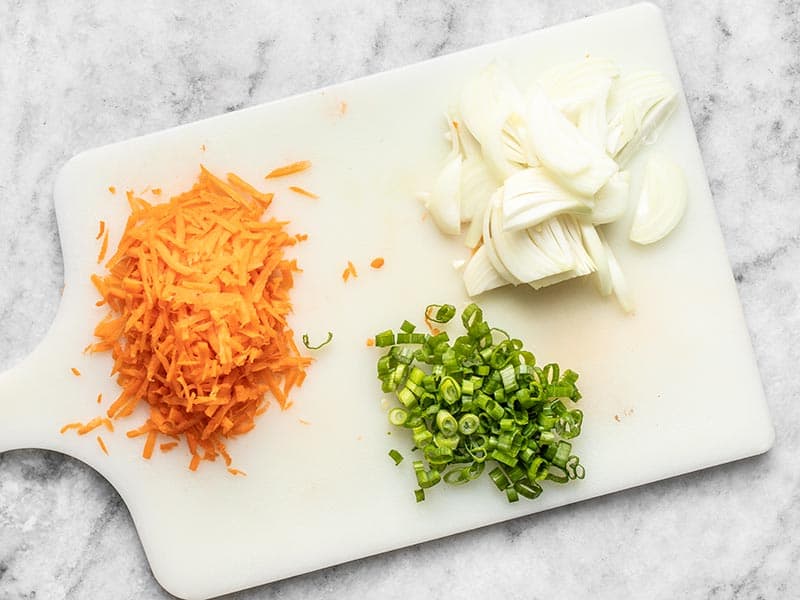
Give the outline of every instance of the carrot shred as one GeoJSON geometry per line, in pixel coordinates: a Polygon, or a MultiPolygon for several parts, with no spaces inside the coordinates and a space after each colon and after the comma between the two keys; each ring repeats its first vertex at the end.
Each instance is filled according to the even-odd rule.
{"type": "Polygon", "coordinates": [[[105,257],[107,252],[109,240],[109,234],[108,229],[105,229],[102,242],[100,251],[97,258],[97,263],[100,264],[105,257]]]}
{"type": "Polygon", "coordinates": [[[97,397],[97,402],[99,405],[102,401],[102,393],[99,393],[97,397]]]}
{"type": "Polygon", "coordinates": [[[306,160],[292,163],[275,169],[269,172],[265,177],[267,179],[283,177],[304,171],[311,167],[311,162],[306,160]]]}
{"type": "Polygon", "coordinates": [[[355,267],[351,261],[348,261],[348,267],[353,277],[358,277],[357,271],[356,271],[355,267]]]}
{"type": "Polygon", "coordinates": [[[83,423],[77,422],[72,422],[74,423],[69,423],[65,425],[60,429],[60,433],[63,434],[67,431],[71,429],[79,429],[83,427],[83,423]]]}
{"type": "Polygon", "coordinates": [[[305,189],[298,186],[290,186],[288,189],[298,194],[308,197],[312,199],[319,199],[319,196],[305,189]]]}
{"type": "Polygon", "coordinates": [[[100,220],[99,223],[99,229],[98,234],[97,234],[95,239],[98,240],[102,237],[106,227],[106,224],[104,220],[100,220]]]}
{"type": "Polygon", "coordinates": [[[71,371],[76,377],[80,377],[81,375],[81,373],[77,368],[73,367],[72,366],[71,371]]]}
{"type": "Polygon", "coordinates": [[[370,266],[375,269],[379,269],[383,267],[385,263],[384,258],[380,257],[377,257],[371,261],[370,266]]]}
{"type": "Polygon", "coordinates": [[[101,436],[98,435],[96,439],[102,451],[107,455],[109,454],[107,447],[101,436]]]}
{"type": "Polygon", "coordinates": [[[161,188],[153,188],[151,191],[152,194],[158,196],[159,194],[160,196],[162,192],[161,188]]]}
{"type": "Polygon", "coordinates": [[[369,347],[374,347],[375,343],[375,342],[374,338],[367,338],[366,342],[366,346],[369,347]]]}
{"type": "Polygon", "coordinates": [[[298,265],[284,256],[285,249],[299,241],[284,230],[288,222],[261,218],[272,200],[272,194],[261,192],[232,173],[222,180],[201,166],[200,176],[192,188],[159,204],[151,204],[130,191],[125,194],[132,212],[116,249],[105,264],[107,273],[91,279],[109,313],[94,327],[97,340],[87,351],[112,353],[112,372],[122,390],[106,411],[106,418],[73,425],[82,433],[133,414],[142,407],[148,411],[145,423],[126,432],[128,438],[146,436],[142,456],[150,459],[160,434],[174,439],[159,446],[163,452],[173,449],[185,438],[191,457],[189,468],[196,471],[200,463],[222,457],[229,466],[231,459],[222,440],[247,433],[255,427],[255,419],[268,409],[271,395],[283,409],[291,405],[289,393],[303,382],[310,359],[300,354],[286,319],[292,309],[290,295],[298,265]]]}
{"type": "Polygon", "coordinates": [[[115,186],[110,186],[109,185],[108,190],[111,194],[116,194],[116,190],[115,186]]]}
{"type": "Polygon", "coordinates": [[[247,473],[238,469],[232,468],[227,468],[228,472],[232,475],[237,476],[235,475],[247,476],[247,473]]]}

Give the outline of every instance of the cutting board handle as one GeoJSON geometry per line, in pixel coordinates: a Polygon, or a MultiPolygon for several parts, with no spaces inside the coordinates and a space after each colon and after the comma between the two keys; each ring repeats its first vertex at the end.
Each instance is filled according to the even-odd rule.
{"type": "Polygon", "coordinates": [[[52,329],[49,335],[20,363],[9,369],[0,373],[0,452],[12,449],[31,447],[51,447],[53,441],[58,434],[56,423],[61,416],[52,411],[43,410],[43,405],[48,397],[60,395],[68,381],[67,377],[59,377],[57,370],[61,361],[57,360],[57,348],[51,346],[54,337],[52,329]]]}

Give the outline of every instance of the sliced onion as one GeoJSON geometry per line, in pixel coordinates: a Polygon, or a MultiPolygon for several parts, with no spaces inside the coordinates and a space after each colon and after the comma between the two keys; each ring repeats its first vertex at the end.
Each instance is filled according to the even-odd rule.
{"type": "Polygon", "coordinates": [[[488,169],[485,163],[480,156],[468,156],[462,163],[460,187],[461,199],[461,222],[471,221],[475,219],[480,220],[491,196],[498,187],[498,183],[488,169]]]}
{"type": "Polygon", "coordinates": [[[624,165],[646,140],[652,140],[659,125],[664,122],[674,109],[677,97],[676,91],[664,75],[655,71],[643,70],[626,74],[620,77],[611,88],[608,100],[608,115],[609,121],[607,147],[608,154],[618,160],[620,165],[624,165]]]}
{"type": "MultiPolygon", "coordinates": [[[[592,260],[585,250],[582,244],[580,229],[574,218],[570,216],[564,216],[547,221],[549,232],[556,244],[562,265],[569,265],[559,273],[541,278],[529,283],[534,289],[538,289],[565,281],[570,279],[587,275],[593,272],[595,268],[592,260]]],[[[537,228],[532,228],[529,233],[536,238],[537,228]]]]}
{"type": "Polygon", "coordinates": [[[630,240],[642,245],[654,243],[669,234],[680,221],[685,211],[687,203],[687,185],[683,171],[676,163],[659,154],[654,154],[649,160],[646,166],[643,186],[630,232],[630,240]]]}
{"type": "Polygon", "coordinates": [[[607,254],[604,246],[595,228],[591,223],[585,222],[581,222],[580,226],[581,230],[583,245],[591,259],[595,267],[595,283],[599,293],[603,296],[608,296],[612,291],[612,285],[607,254]]]}
{"type": "Polygon", "coordinates": [[[500,276],[490,261],[486,244],[479,247],[469,260],[464,271],[463,276],[466,289],[469,296],[475,296],[487,291],[507,284],[508,282],[500,276]]]}
{"type": "Polygon", "coordinates": [[[598,192],[595,196],[594,204],[592,214],[592,222],[596,224],[602,224],[614,222],[624,216],[627,210],[630,193],[630,171],[619,171],[612,176],[609,180],[598,192]]]}
{"type": "Polygon", "coordinates": [[[491,242],[497,256],[507,271],[513,277],[512,283],[526,283],[567,270],[573,266],[569,262],[565,264],[550,256],[545,249],[539,247],[526,230],[510,232],[504,230],[502,219],[502,210],[499,202],[492,202],[490,218],[490,230],[491,242]]]}
{"type": "Polygon", "coordinates": [[[618,262],[602,232],[598,230],[598,234],[602,242],[607,257],[610,277],[611,277],[612,289],[620,305],[626,313],[632,313],[634,310],[634,304],[632,292],[628,286],[626,279],[618,262]]]}
{"type": "Polygon", "coordinates": [[[578,116],[586,104],[594,103],[598,97],[607,94],[612,80],[619,76],[619,68],[612,60],[601,58],[588,57],[578,60],[558,65],[545,71],[538,79],[540,85],[558,108],[568,117],[577,122],[578,116]]]}
{"type": "Polygon", "coordinates": [[[511,114],[523,114],[524,103],[518,90],[507,74],[495,64],[490,64],[474,79],[466,85],[461,96],[460,109],[462,117],[472,135],[480,143],[482,154],[491,172],[501,181],[514,172],[519,166],[507,159],[507,145],[504,138],[503,129],[511,114]]]}
{"type": "Polygon", "coordinates": [[[502,207],[504,227],[508,231],[529,228],[564,213],[571,213],[589,215],[593,209],[591,201],[565,188],[548,174],[546,170],[540,167],[526,169],[511,176],[505,181],[502,207]]]}
{"type": "Polygon", "coordinates": [[[514,285],[518,285],[524,283],[514,276],[506,267],[498,255],[495,242],[492,236],[491,224],[493,208],[496,204],[500,204],[503,192],[501,187],[495,192],[486,208],[482,221],[482,233],[484,244],[490,262],[499,275],[506,281],[514,285]]]}
{"type": "Polygon", "coordinates": [[[533,89],[529,106],[528,117],[531,145],[540,162],[546,167],[567,187],[580,194],[591,196],[599,190],[617,170],[617,164],[601,150],[587,141],[578,130],[553,104],[542,89],[538,87],[533,89]]]}
{"type": "Polygon", "coordinates": [[[460,212],[460,192],[462,157],[458,154],[450,157],[434,183],[433,189],[425,205],[435,223],[442,233],[453,235],[459,234],[461,221],[460,212]]]}

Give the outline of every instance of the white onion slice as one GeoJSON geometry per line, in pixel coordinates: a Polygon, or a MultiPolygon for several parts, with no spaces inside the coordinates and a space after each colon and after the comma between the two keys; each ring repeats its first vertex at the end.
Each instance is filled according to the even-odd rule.
{"type": "Polygon", "coordinates": [[[542,89],[538,87],[533,89],[529,105],[528,120],[531,145],[540,162],[552,172],[563,184],[579,194],[591,196],[599,190],[617,170],[617,164],[601,150],[587,141],[574,125],[553,104],[542,89]]]}
{"type": "Polygon", "coordinates": [[[673,111],[676,103],[677,93],[665,76],[655,71],[643,70],[622,75],[612,86],[608,100],[608,117],[609,121],[607,147],[608,153],[618,161],[623,166],[647,139],[652,140],[657,128],[673,111]]]}
{"type": "Polygon", "coordinates": [[[460,190],[462,159],[459,153],[450,157],[434,183],[433,189],[425,204],[433,220],[442,233],[453,235],[459,234],[461,221],[460,212],[460,190]]]}
{"type": "Polygon", "coordinates": [[[502,206],[504,227],[508,231],[529,228],[564,213],[571,213],[589,215],[592,210],[592,203],[588,199],[565,188],[547,174],[545,169],[538,167],[523,170],[509,177],[505,182],[502,206]]]}
{"type": "Polygon", "coordinates": [[[612,286],[612,290],[616,297],[618,302],[625,312],[631,314],[634,310],[634,305],[633,296],[622,270],[605,237],[602,232],[598,230],[598,234],[600,238],[607,256],[609,270],[612,286]]]}
{"type": "Polygon", "coordinates": [[[630,171],[619,171],[612,176],[609,180],[598,192],[595,196],[592,214],[592,222],[596,224],[604,224],[613,222],[621,218],[626,213],[630,194],[630,171]]]}
{"type": "Polygon", "coordinates": [[[461,95],[460,110],[462,117],[470,132],[480,144],[483,157],[491,171],[499,180],[503,180],[517,169],[518,165],[507,159],[507,144],[504,138],[503,129],[510,116],[515,113],[522,114],[524,107],[522,96],[508,75],[495,64],[490,64],[474,79],[466,85],[461,95]]]}
{"type": "MultiPolygon", "coordinates": [[[[492,236],[491,225],[491,219],[494,205],[501,203],[502,193],[502,187],[495,192],[487,206],[482,219],[482,234],[484,243],[489,261],[500,276],[506,281],[514,285],[518,285],[524,283],[514,276],[506,267],[498,255],[495,242],[492,236]]],[[[473,224],[478,220],[476,219],[473,224]]]]}
{"type": "Polygon", "coordinates": [[[538,79],[540,85],[558,108],[568,117],[577,122],[578,116],[586,104],[594,103],[598,96],[602,96],[603,102],[613,79],[619,76],[619,68],[612,60],[601,58],[587,57],[578,60],[558,65],[547,70],[538,79]]]}
{"type": "Polygon", "coordinates": [[[500,276],[492,265],[489,256],[486,244],[479,247],[469,260],[464,270],[463,277],[467,292],[470,297],[478,295],[486,291],[500,287],[509,283],[500,276]]]}
{"type": "Polygon", "coordinates": [[[607,255],[603,244],[594,226],[591,223],[584,222],[580,223],[583,244],[595,267],[595,283],[599,293],[603,296],[607,296],[611,294],[612,290],[612,284],[607,255]]]}
{"type": "Polygon", "coordinates": [[[634,242],[644,245],[654,243],[669,234],[680,221],[685,211],[687,203],[687,185],[683,171],[676,163],[659,154],[654,154],[649,160],[646,166],[643,186],[634,217],[629,238],[634,242]]]}

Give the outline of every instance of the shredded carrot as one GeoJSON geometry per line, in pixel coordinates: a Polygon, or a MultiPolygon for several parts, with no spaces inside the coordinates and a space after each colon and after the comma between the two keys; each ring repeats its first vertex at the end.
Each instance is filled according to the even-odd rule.
{"type": "Polygon", "coordinates": [[[319,196],[300,187],[296,186],[290,186],[288,189],[298,194],[314,199],[319,199],[319,196]]]}
{"type": "Polygon", "coordinates": [[[308,235],[306,234],[297,234],[296,233],[295,238],[298,242],[302,242],[307,240],[308,239],[308,235]]]}
{"type": "Polygon", "coordinates": [[[102,393],[99,393],[97,397],[97,402],[99,405],[102,401],[102,393]]]}
{"type": "Polygon", "coordinates": [[[162,191],[161,188],[153,188],[150,192],[154,195],[161,195],[162,191]]]}
{"type": "Polygon", "coordinates": [[[384,259],[381,257],[377,257],[371,261],[370,266],[375,269],[379,269],[383,267],[385,263],[384,259]]]}
{"type": "Polygon", "coordinates": [[[233,468],[227,468],[228,472],[232,475],[237,476],[235,475],[247,476],[246,472],[233,468]]]}
{"type": "Polygon", "coordinates": [[[77,422],[72,422],[74,423],[69,423],[65,425],[60,429],[60,433],[63,434],[67,431],[71,429],[79,429],[83,427],[83,423],[77,422]]]}
{"type": "Polygon", "coordinates": [[[339,111],[341,115],[347,114],[346,113],[348,108],[348,104],[344,101],[341,101],[339,111]]]}
{"type": "Polygon", "coordinates": [[[109,234],[108,229],[105,229],[102,242],[100,251],[97,258],[97,262],[98,264],[102,262],[107,252],[109,239],[109,234]]]}
{"type": "Polygon", "coordinates": [[[81,376],[81,373],[77,368],[73,367],[71,369],[72,374],[78,377],[81,376]]]}
{"type": "Polygon", "coordinates": [[[87,423],[81,425],[77,430],[78,435],[84,435],[103,425],[103,417],[95,417],[87,423]]]}
{"type": "Polygon", "coordinates": [[[358,276],[356,269],[352,262],[348,260],[347,267],[343,272],[342,277],[343,281],[347,281],[351,276],[355,278],[358,276]]]}
{"type": "Polygon", "coordinates": [[[95,239],[98,240],[102,237],[105,230],[106,224],[104,220],[100,220],[99,223],[99,230],[97,235],[95,239]]]}
{"type": "Polygon", "coordinates": [[[173,441],[173,442],[162,443],[160,444],[160,448],[161,452],[165,453],[170,451],[176,447],[178,446],[178,442],[173,441]]]}
{"type": "Polygon", "coordinates": [[[366,346],[369,347],[374,347],[375,343],[375,342],[374,338],[368,338],[366,341],[366,346]]]}
{"type": "Polygon", "coordinates": [[[98,435],[96,439],[102,451],[107,455],[109,454],[108,450],[101,436],[98,435]]]}
{"type": "Polygon", "coordinates": [[[109,185],[108,190],[111,194],[116,194],[116,190],[115,186],[110,186],[109,185]]]}
{"type": "Polygon", "coordinates": [[[275,169],[268,173],[265,177],[267,179],[283,177],[304,171],[311,167],[311,162],[306,160],[289,164],[275,169]]]}
{"type": "MultiPolygon", "coordinates": [[[[300,355],[286,320],[292,308],[289,295],[299,266],[284,256],[285,249],[298,241],[284,229],[288,223],[261,217],[273,199],[230,173],[224,181],[202,167],[199,179],[191,189],[157,205],[128,192],[127,197],[132,212],[114,255],[106,262],[107,274],[91,278],[109,312],[95,327],[96,342],[90,352],[110,352],[114,361],[112,370],[122,391],[107,409],[108,422],[131,415],[143,403],[149,412],[144,424],[125,433],[131,438],[146,436],[142,455],[149,459],[160,435],[186,440],[191,458],[189,469],[196,470],[202,460],[213,461],[220,454],[229,465],[230,459],[221,440],[244,434],[255,427],[255,418],[267,409],[270,393],[284,410],[292,403],[287,396],[294,387],[301,385],[311,359],[300,355]]],[[[177,441],[160,445],[171,449],[177,441]]]]}

